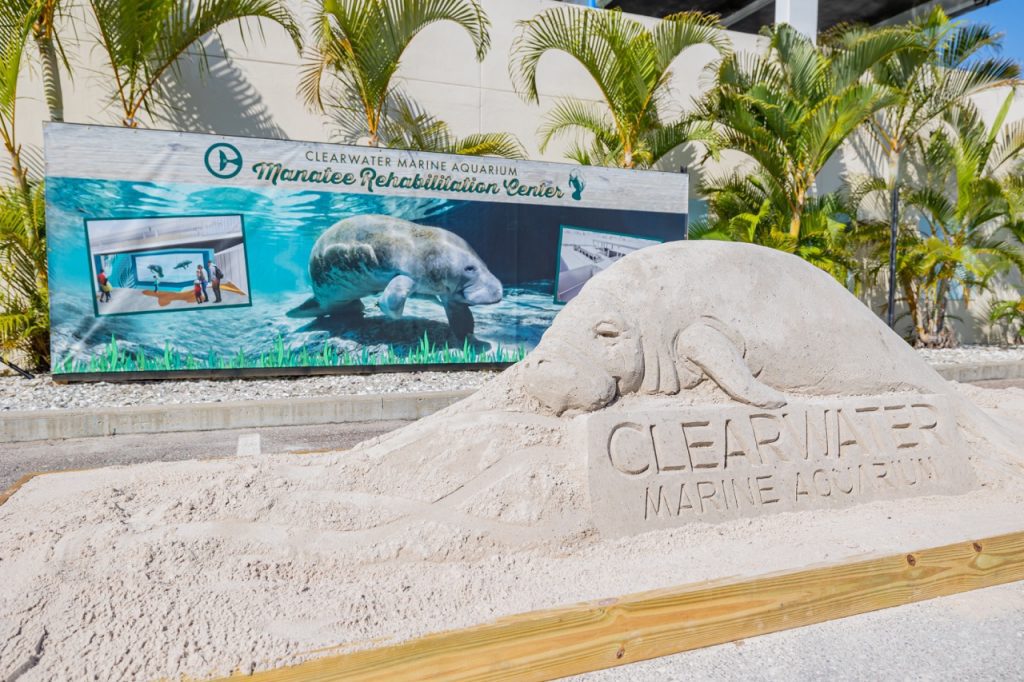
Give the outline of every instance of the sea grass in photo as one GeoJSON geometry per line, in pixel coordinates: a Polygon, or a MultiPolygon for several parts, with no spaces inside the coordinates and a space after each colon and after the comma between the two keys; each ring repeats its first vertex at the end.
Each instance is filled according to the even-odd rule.
{"type": "Polygon", "coordinates": [[[114,337],[98,352],[88,357],[63,356],[54,363],[54,373],[132,372],[190,370],[318,367],[375,366],[446,364],[482,364],[486,363],[509,364],[523,360],[528,350],[522,345],[511,347],[499,345],[483,349],[467,340],[459,347],[435,344],[425,333],[418,343],[411,347],[384,346],[380,351],[365,347],[350,351],[326,344],[316,350],[306,346],[288,348],[282,335],[277,335],[271,349],[267,352],[251,354],[242,349],[224,354],[212,348],[202,355],[178,351],[166,343],[161,353],[147,353],[142,350],[128,350],[114,337]]]}

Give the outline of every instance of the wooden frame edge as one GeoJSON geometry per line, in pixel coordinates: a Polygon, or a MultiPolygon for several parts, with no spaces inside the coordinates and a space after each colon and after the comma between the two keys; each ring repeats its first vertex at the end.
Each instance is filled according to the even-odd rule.
{"type": "Polygon", "coordinates": [[[973,541],[967,541],[913,552],[762,576],[749,580],[708,583],[670,588],[507,617],[485,625],[428,635],[405,643],[321,658],[248,676],[253,682],[297,682],[343,680],[545,680],[617,666],[755,636],[1024,579],[1024,531],[973,541]]]}
{"type": "Polygon", "coordinates": [[[9,487],[1,492],[0,493],[0,505],[2,505],[8,501],[21,487],[37,476],[46,474],[52,472],[31,472],[21,476],[9,487]]]}

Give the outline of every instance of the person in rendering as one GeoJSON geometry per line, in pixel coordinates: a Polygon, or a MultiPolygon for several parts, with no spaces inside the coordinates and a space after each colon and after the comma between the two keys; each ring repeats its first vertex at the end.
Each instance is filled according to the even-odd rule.
{"type": "Polygon", "coordinates": [[[215,298],[215,303],[221,302],[221,291],[220,287],[224,274],[215,262],[211,261],[209,265],[209,270],[210,280],[215,298]]]}
{"type": "Polygon", "coordinates": [[[159,272],[153,271],[153,280],[154,286],[153,291],[155,292],[159,291],[159,285],[161,277],[159,272]]]}
{"type": "Polygon", "coordinates": [[[98,300],[101,302],[110,301],[110,292],[112,288],[110,284],[103,268],[100,268],[97,277],[97,281],[100,291],[98,300]]]}
{"type": "Polygon", "coordinates": [[[201,281],[197,278],[194,282],[194,294],[197,305],[203,303],[203,287],[201,281]]]}
{"type": "Polygon", "coordinates": [[[201,263],[197,265],[196,274],[197,281],[200,283],[202,297],[204,302],[208,302],[207,285],[208,276],[201,263]]]}

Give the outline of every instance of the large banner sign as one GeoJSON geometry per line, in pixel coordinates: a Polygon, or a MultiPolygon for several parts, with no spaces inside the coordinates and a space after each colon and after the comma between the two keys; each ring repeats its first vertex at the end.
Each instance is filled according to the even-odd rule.
{"type": "Polygon", "coordinates": [[[57,375],[101,376],[105,373],[309,368],[515,362],[533,348],[558,311],[595,274],[635,249],[684,236],[687,200],[687,175],[286,141],[50,123],[45,130],[47,224],[49,245],[53,372],[57,375]]]}

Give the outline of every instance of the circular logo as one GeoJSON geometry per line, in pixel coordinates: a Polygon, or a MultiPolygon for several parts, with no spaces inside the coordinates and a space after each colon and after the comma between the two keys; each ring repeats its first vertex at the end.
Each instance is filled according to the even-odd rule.
{"type": "Polygon", "coordinates": [[[206,168],[213,176],[222,179],[230,179],[237,175],[242,169],[242,156],[238,149],[229,143],[217,143],[212,145],[207,149],[204,160],[206,168]]]}

